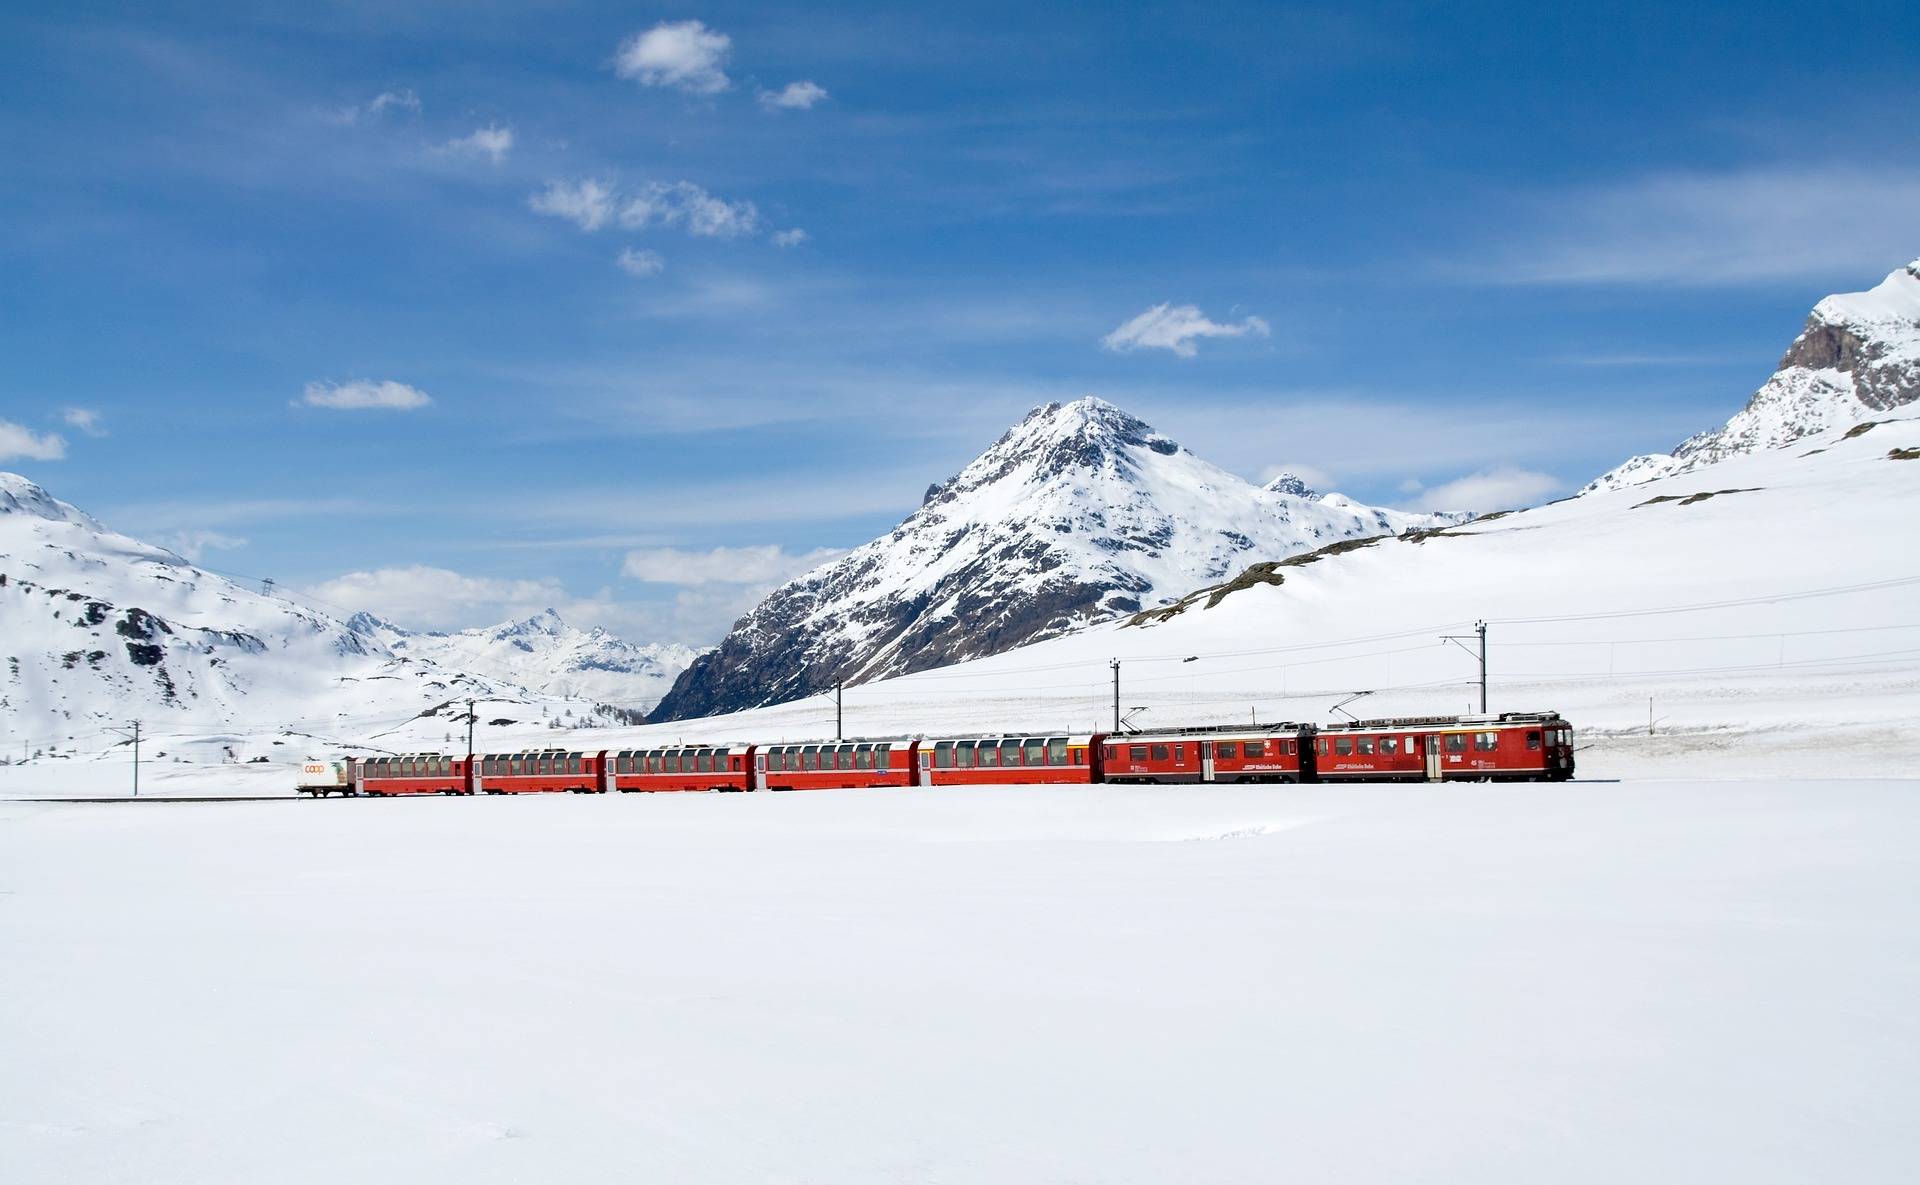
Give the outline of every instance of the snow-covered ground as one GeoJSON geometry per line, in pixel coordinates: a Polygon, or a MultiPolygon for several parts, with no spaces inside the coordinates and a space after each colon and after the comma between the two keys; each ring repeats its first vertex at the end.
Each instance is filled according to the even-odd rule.
{"type": "Polygon", "coordinates": [[[10,1182],[100,1183],[503,1182],[1409,1182],[1905,1182],[1919,1157],[1920,782],[1791,781],[1522,787],[905,791],[826,794],[108,805],[0,805],[0,1161],[10,1182]]]}

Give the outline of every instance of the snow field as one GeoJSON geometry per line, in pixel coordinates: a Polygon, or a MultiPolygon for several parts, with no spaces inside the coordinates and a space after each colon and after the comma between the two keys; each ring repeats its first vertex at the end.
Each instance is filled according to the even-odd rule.
{"type": "Polygon", "coordinates": [[[0,1048],[0,1162],[21,1182],[906,1182],[1905,1181],[1913,1164],[1920,967],[1920,795],[1911,781],[1413,789],[1102,789],[113,806],[0,804],[0,1048]]]}

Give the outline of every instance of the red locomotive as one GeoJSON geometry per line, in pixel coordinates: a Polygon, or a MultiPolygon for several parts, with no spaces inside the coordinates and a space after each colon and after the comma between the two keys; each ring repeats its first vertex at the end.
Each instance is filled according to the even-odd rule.
{"type": "Polygon", "coordinates": [[[1026,734],[914,737],[759,744],[680,745],[598,752],[539,750],[464,758],[431,753],[307,764],[298,791],[307,794],[452,795],[558,792],[735,791],[938,786],[1137,783],[1305,783],[1486,780],[1565,781],[1575,773],[1572,728],[1557,712],[1486,716],[1386,718],[1319,727],[1301,723],[1183,728],[1131,734],[1026,734]]]}

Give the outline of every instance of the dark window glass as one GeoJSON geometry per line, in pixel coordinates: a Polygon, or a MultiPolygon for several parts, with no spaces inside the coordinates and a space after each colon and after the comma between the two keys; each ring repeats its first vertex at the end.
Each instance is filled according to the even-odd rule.
{"type": "Polygon", "coordinates": [[[1363,754],[1370,755],[1374,752],[1375,744],[1375,739],[1371,737],[1361,737],[1356,739],[1356,748],[1358,753],[1363,754]]]}
{"type": "Polygon", "coordinates": [[[1146,746],[1129,746],[1129,760],[1134,761],[1143,761],[1147,759],[1148,755],[1148,750],[1146,746]]]}
{"type": "Polygon", "coordinates": [[[1447,752],[1456,753],[1464,753],[1467,747],[1467,734],[1448,734],[1445,738],[1445,748],[1447,752]]]}
{"type": "Polygon", "coordinates": [[[1351,737],[1339,737],[1334,740],[1335,755],[1353,755],[1353,743],[1351,737]]]}
{"type": "Polygon", "coordinates": [[[1170,750],[1168,745],[1150,745],[1151,758],[1156,761],[1165,761],[1169,759],[1170,750]]]}
{"type": "Polygon", "coordinates": [[[999,747],[1001,764],[1008,767],[1020,765],[1020,745],[1018,741],[1009,740],[1001,742],[999,747]]]}
{"type": "Polygon", "coordinates": [[[934,757],[934,765],[939,768],[951,768],[955,764],[954,752],[951,742],[941,742],[936,745],[934,757]]]}
{"type": "Polygon", "coordinates": [[[1397,738],[1390,736],[1379,738],[1379,750],[1381,754],[1390,756],[1396,753],[1398,746],[1397,738]]]}
{"type": "Polygon", "coordinates": [[[1043,741],[1031,741],[1024,746],[1025,758],[1025,764],[1029,766],[1041,766],[1047,764],[1047,744],[1043,741]]]}
{"type": "Polygon", "coordinates": [[[1529,731],[1527,734],[1527,750],[1534,751],[1541,748],[1541,733],[1537,731],[1529,731]]]}
{"type": "Polygon", "coordinates": [[[974,768],[976,747],[975,742],[969,741],[961,741],[956,744],[956,760],[958,768],[974,768]]]}
{"type": "Polygon", "coordinates": [[[1056,738],[1048,742],[1049,755],[1048,759],[1050,764],[1057,765],[1067,765],[1067,741],[1063,738],[1056,738]]]}
{"type": "Polygon", "coordinates": [[[999,763],[999,749],[991,742],[979,742],[977,749],[977,762],[980,767],[996,767],[999,763]]]}
{"type": "Polygon", "coordinates": [[[1238,743],[1234,742],[1221,742],[1216,745],[1215,755],[1217,759],[1234,760],[1239,756],[1238,743]]]}

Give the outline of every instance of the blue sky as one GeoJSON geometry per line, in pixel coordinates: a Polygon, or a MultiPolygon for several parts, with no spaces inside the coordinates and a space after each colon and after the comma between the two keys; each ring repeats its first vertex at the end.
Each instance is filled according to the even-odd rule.
{"type": "Polygon", "coordinates": [[[0,16],[0,460],[117,526],[235,572],[430,628],[482,624],[549,605],[641,640],[711,641],[766,584],[885,530],[1034,403],[1098,393],[1249,479],[1297,466],[1378,503],[1551,498],[1618,462],[1725,419],[1764,378],[1821,294],[1866,287],[1920,252],[1920,133],[1912,82],[1920,35],[1915,5],[1335,5],[599,5],[555,3],[15,6],[0,16]]]}

